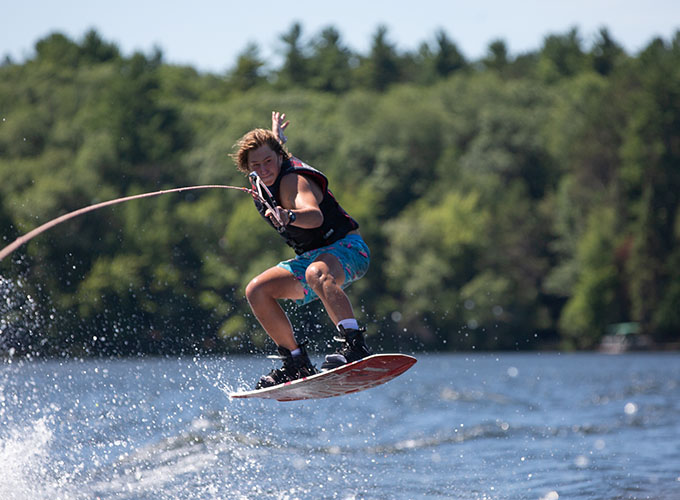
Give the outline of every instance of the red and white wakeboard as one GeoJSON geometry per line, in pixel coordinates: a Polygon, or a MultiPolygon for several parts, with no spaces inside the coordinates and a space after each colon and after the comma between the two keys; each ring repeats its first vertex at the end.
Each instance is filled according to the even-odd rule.
{"type": "Polygon", "coordinates": [[[282,384],[257,390],[230,393],[230,398],[254,398],[275,399],[279,401],[290,401],[326,398],[348,394],[368,389],[385,383],[405,372],[417,361],[414,357],[401,354],[376,354],[342,366],[307,377],[282,384]]]}

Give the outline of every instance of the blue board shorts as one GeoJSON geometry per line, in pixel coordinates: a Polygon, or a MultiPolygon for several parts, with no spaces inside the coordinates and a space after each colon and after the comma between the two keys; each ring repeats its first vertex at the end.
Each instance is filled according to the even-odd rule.
{"type": "Polygon", "coordinates": [[[277,265],[287,270],[303,285],[305,297],[294,301],[298,305],[305,305],[319,298],[308,284],[305,277],[306,270],[321,254],[331,254],[338,258],[343,267],[345,274],[345,279],[342,285],[343,289],[364,276],[368,269],[370,261],[370,250],[360,235],[356,234],[351,234],[327,246],[312,250],[299,255],[292,259],[281,262],[277,265]]]}

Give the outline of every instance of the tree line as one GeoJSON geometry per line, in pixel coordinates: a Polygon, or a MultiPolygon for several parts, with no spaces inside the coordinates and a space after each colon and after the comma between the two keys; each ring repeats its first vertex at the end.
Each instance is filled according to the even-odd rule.
{"type": "MultiPolygon", "coordinates": [[[[202,73],[191,67],[165,64],[162,52],[125,54],[93,30],[77,41],[56,32],[36,42],[34,55],[19,64],[6,57],[0,68],[0,244],[4,245],[49,219],[93,203],[149,191],[199,184],[248,184],[228,157],[237,138],[255,126],[267,127],[271,110],[285,111],[290,118],[289,151],[328,174],[333,191],[357,221],[373,253],[369,274],[349,290],[375,347],[390,349],[587,349],[596,347],[610,324],[633,322],[659,342],[680,341],[680,32],[672,40],[654,39],[637,54],[628,54],[603,28],[588,47],[577,30],[548,36],[536,51],[512,56],[502,40],[492,42],[481,60],[468,60],[443,30],[414,51],[398,51],[385,27],[377,28],[368,54],[351,52],[333,26],[306,41],[301,24],[294,24],[280,38],[284,56],[280,67],[269,68],[256,45],[248,45],[225,74],[202,73]]],[[[129,202],[69,221],[28,244],[2,263],[1,348],[25,353],[86,355],[208,351],[225,352],[270,348],[244,300],[244,286],[252,276],[292,253],[260,219],[249,197],[232,191],[214,190],[129,202]]],[[[330,337],[331,326],[319,306],[290,311],[300,334],[321,345],[330,337]]]]}

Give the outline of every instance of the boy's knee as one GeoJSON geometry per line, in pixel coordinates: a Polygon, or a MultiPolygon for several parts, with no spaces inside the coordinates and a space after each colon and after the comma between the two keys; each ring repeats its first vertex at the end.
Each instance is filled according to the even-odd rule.
{"type": "Polygon", "coordinates": [[[251,280],[246,286],[245,292],[246,298],[250,303],[252,300],[257,298],[263,291],[263,287],[261,281],[256,277],[251,280]]]}
{"type": "Polygon", "coordinates": [[[322,287],[325,282],[333,278],[325,264],[319,262],[315,262],[308,267],[305,272],[305,278],[309,286],[315,291],[322,287]]]}

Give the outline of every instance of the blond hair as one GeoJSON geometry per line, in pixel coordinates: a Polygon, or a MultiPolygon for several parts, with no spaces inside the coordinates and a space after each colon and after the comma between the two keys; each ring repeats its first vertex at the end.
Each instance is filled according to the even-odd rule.
{"type": "Polygon", "coordinates": [[[286,149],[273,132],[269,130],[258,128],[246,133],[233,147],[237,150],[229,156],[234,160],[238,169],[245,173],[249,173],[250,169],[248,165],[248,156],[249,152],[253,151],[264,145],[268,145],[276,154],[284,159],[288,159],[290,155],[286,149]]]}

